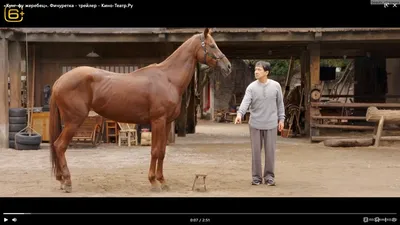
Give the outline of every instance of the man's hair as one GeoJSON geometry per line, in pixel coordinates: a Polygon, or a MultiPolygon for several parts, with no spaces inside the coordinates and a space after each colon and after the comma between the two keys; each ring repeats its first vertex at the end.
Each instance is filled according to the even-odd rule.
{"type": "Polygon", "coordinates": [[[271,66],[269,62],[263,61],[258,61],[255,65],[255,67],[261,67],[265,70],[263,71],[269,71],[271,70],[271,66]]]}

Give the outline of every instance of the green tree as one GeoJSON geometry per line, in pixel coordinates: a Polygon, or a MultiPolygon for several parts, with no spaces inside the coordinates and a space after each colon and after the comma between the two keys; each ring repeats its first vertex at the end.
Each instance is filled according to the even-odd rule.
{"type": "MultiPolygon", "coordinates": [[[[270,62],[272,67],[271,74],[273,74],[277,76],[286,76],[289,66],[290,59],[285,60],[279,59],[266,59],[266,61],[270,62]]],[[[342,68],[346,66],[349,62],[348,60],[344,59],[321,59],[320,65],[323,66],[336,67],[340,67],[342,68]]],[[[254,67],[256,62],[259,60],[245,60],[245,62],[254,67]]],[[[294,63],[294,67],[300,68],[300,60],[296,59],[294,63]]]]}

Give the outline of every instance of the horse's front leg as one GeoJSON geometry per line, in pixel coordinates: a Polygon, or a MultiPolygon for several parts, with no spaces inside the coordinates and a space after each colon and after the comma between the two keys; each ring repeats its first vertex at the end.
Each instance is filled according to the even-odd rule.
{"type": "Polygon", "coordinates": [[[162,169],[163,161],[165,154],[166,138],[165,134],[166,124],[166,118],[158,118],[158,119],[151,121],[152,136],[151,147],[151,159],[149,171],[148,178],[152,186],[152,191],[157,191],[159,190],[156,183],[155,179],[159,180],[163,189],[165,188],[165,181],[162,174],[162,169]],[[156,174],[156,164],[157,166],[157,177],[156,174]],[[161,169],[161,173],[159,172],[161,169]],[[161,165],[160,163],[161,160],[161,165]]]}
{"type": "Polygon", "coordinates": [[[171,129],[171,123],[166,123],[164,134],[165,134],[164,139],[160,140],[160,151],[158,157],[157,165],[156,178],[159,181],[161,185],[161,189],[164,190],[169,190],[169,186],[167,184],[163,175],[163,164],[165,156],[167,143],[169,135],[169,133],[171,129]]]}

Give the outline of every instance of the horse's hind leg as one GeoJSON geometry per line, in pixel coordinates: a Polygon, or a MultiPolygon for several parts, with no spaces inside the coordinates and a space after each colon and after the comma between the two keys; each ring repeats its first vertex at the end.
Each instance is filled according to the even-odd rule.
{"type": "Polygon", "coordinates": [[[60,173],[62,175],[62,179],[60,180],[62,187],[62,189],[66,192],[70,193],[72,190],[72,186],[71,177],[69,169],[67,165],[67,161],[65,155],[66,150],[76,131],[83,122],[85,118],[85,117],[82,116],[81,118],[77,119],[76,118],[74,122],[65,122],[64,124],[64,128],[59,137],[55,142],[54,144],[59,164],[58,165],[58,170],[56,174],[56,178],[58,181],[60,177],[60,173]]]}

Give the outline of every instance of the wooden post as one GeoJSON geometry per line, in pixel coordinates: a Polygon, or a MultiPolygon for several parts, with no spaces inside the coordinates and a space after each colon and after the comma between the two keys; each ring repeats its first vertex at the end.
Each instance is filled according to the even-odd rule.
{"type": "Polygon", "coordinates": [[[174,120],[171,124],[171,127],[168,138],[168,144],[176,143],[175,142],[175,122],[174,120]]]}
{"type": "Polygon", "coordinates": [[[9,113],[8,90],[8,42],[0,30],[0,148],[8,148],[9,146],[8,136],[9,130],[9,113]]]}
{"type": "MultiPolygon", "coordinates": [[[[310,44],[308,47],[310,51],[310,68],[309,87],[310,87],[309,91],[313,90],[315,88],[319,89],[320,81],[320,44],[318,43],[313,43],[315,44],[310,44]]],[[[310,119],[310,123],[314,123],[313,122],[311,118],[315,115],[315,116],[320,114],[319,110],[318,108],[310,107],[309,110],[308,115],[310,119]]],[[[319,136],[319,130],[310,126],[310,136],[319,136]]],[[[311,98],[310,93],[307,93],[308,97],[306,98],[311,98]]]]}
{"type": "Polygon", "coordinates": [[[305,51],[303,51],[300,58],[301,74],[301,86],[304,91],[304,100],[303,98],[306,113],[305,114],[305,127],[304,125],[305,136],[308,137],[310,133],[310,106],[309,102],[310,98],[309,94],[309,90],[310,64],[310,58],[309,53],[306,49],[305,51]]]}
{"type": "Polygon", "coordinates": [[[186,137],[187,119],[187,109],[186,105],[187,95],[187,91],[183,94],[181,102],[181,109],[180,114],[177,119],[178,138],[179,137],[186,137]]]}
{"type": "Polygon", "coordinates": [[[380,140],[382,135],[383,127],[385,119],[385,117],[383,116],[381,116],[379,122],[378,126],[376,130],[377,130],[375,137],[375,142],[374,146],[377,147],[379,146],[380,140]]]}
{"type": "MultiPolygon", "coordinates": [[[[188,96],[186,97],[190,98],[189,103],[187,110],[187,129],[188,133],[195,133],[196,121],[196,109],[195,84],[196,86],[195,80],[194,78],[196,74],[195,74],[192,79],[190,84],[188,88],[188,96]]],[[[199,67],[196,67],[195,73],[197,73],[197,68],[199,67]]]]}
{"type": "Polygon", "coordinates": [[[16,41],[13,41],[9,43],[9,50],[8,55],[10,63],[9,71],[10,81],[10,108],[17,108],[21,107],[21,60],[21,47],[20,43],[16,41]]]}

